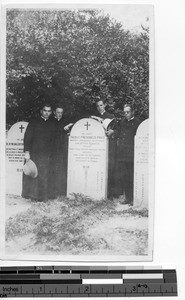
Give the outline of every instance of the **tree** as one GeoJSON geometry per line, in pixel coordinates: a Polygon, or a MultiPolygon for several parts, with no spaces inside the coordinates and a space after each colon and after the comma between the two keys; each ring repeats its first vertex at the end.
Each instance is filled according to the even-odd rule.
{"type": "Polygon", "coordinates": [[[138,115],[143,119],[148,116],[149,104],[149,29],[144,27],[140,34],[134,34],[123,29],[121,24],[112,19],[108,15],[104,15],[102,11],[90,10],[75,11],[71,10],[22,10],[9,10],[7,14],[7,122],[11,124],[19,120],[28,120],[37,113],[40,105],[43,101],[49,101],[53,104],[61,102],[67,114],[93,113],[93,105],[98,97],[107,101],[112,100],[116,103],[116,111],[122,108],[124,103],[128,102],[134,104],[138,115]]]}

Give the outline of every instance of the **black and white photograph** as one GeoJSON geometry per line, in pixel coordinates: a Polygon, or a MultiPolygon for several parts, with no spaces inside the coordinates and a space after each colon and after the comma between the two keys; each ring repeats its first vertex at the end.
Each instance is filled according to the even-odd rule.
{"type": "Polygon", "coordinates": [[[3,62],[1,69],[3,88],[1,92],[1,135],[1,195],[4,204],[1,212],[4,237],[1,257],[21,259],[27,259],[89,261],[151,261],[153,252],[154,162],[154,18],[152,5],[118,4],[67,4],[51,6],[43,5],[19,5],[6,5],[2,11],[4,47],[1,51],[3,62]]]}

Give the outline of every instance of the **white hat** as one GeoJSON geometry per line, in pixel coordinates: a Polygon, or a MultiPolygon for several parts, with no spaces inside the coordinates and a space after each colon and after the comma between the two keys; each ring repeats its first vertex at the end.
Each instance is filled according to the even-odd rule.
{"type": "Polygon", "coordinates": [[[33,178],[36,178],[38,175],[38,170],[34,162],[30,159],[25,163],[24,167],[23,165],[23,170],[24,174],[33,178]]]}

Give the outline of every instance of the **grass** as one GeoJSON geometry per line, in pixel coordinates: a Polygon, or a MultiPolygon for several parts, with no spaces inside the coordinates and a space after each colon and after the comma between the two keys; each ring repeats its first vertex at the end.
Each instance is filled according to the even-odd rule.
{"type": "MultiPolygon", "coordinates": [[[[95,201],[80,194],[74,194],[73,199],[63,197],[56,200],[51,200],[46,203],[40,202],[33,202],[31,208],[24,212],[18,214],[13,217],[8,219],[6,226],[6,237],[7,241],[14,239],[19,236],[24,236],[29,234],[33,234],[34,238],[31,245],[35,247],[44,246],[45,251],[60,252],[65,249],[70,252],[71,250],[74,254],[85,253],[100,248],[104,249],[109,247],[105,239],[87,236],[87,232],[89,228],[92,228],[95,223],[110,217],[114,217],[123,215],[128,216],[147,217],[148,213],[146,209],[140,210],[139,211],[133,208],[130,208],[126,210],[118,211],[115,209],[119,199],[111,200],[107,200],[95,201]]],[[[142,235],[138,230],[137,235],[142,235]]]]}

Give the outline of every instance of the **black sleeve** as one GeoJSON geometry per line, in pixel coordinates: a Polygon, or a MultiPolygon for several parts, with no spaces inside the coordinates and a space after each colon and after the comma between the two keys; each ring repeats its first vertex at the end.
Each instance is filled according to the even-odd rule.
{"type": "Polygon", "coordinates": [[[26,151],[30,151],[31,149],[33,134],[35,122],[33,121],[31,121],[28,125],[25,132],[24,139],[24,152],[26,151]]]}
{"type": "Polygon", "coordinates": [[[112,119],[116,117],[113,115],[114,114],[107,113],[109,114],[108,117],[108,118],[112,119]]]}
{"type": "Polygon", "coordinates": [[[136,118],[135,123],[134,130],[134,134],[135,136],[138,128],[141,123],[141,121],[140,120],[136,118]]]}
{"type": "Polygon", "coordinates": [[[120,120],[116,119],[114,127],[113,131],[114,129],[114,136],[115,138],[119,138],[121,129],[122,121],[123,120],[120,120]]]}

